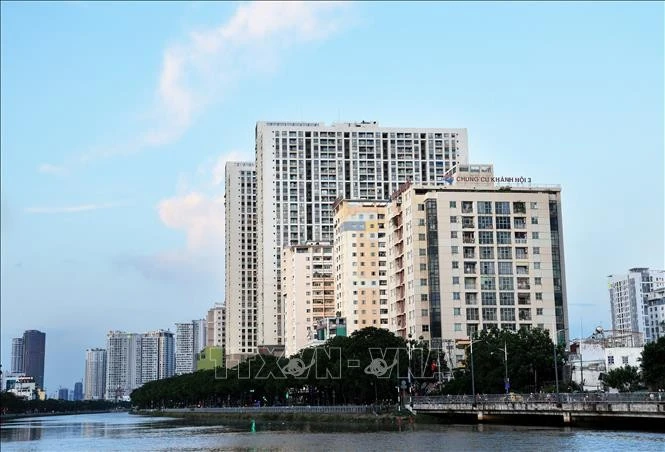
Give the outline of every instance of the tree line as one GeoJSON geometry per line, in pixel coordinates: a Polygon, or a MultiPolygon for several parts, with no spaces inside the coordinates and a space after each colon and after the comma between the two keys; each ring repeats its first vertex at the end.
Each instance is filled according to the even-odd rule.
{"type": "Polygon", "coordinates": [[[17,396],[10,392],[2,392],[0,395],[0,412],[3,414],[23,414],[28,413],[32,414],[45,413],[66,413],[83,412],[112,410],[121,407],[129,408],[130,403],[118,403],[110,401],[100,400],[71,401],[55,399],[37,400],[26,400],[17,396]]]}

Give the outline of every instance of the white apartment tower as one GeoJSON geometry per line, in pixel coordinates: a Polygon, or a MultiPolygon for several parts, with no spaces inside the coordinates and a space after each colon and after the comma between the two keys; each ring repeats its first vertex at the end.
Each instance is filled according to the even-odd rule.
{"type": "Polygon", "coordinates": [[[340,200],[334,204],[334,222],[335,231],[334,240],[334,259],[336,307],[342,317],[346,319],[347,335],[368,326],[389,329],[388,262],[386,226],[387,201],[368,201],[340,200]]]}
{"type": "Polygon", "coordinates": [[[456,164],[468,162],[467,129],[381,127],[375,122],[325,124],[301,122],[258,122],[256,126],[256,181],[257,243],[262,244],[257,256],[258,345],[282,345],[284,335],[282,318],[280,262],[282,247],[310,242],[333,242],[333,204],[337,198],[352,199],[387,199],[403,182],[425,183],[443,183],[446,175],[456,164]]]}
{"type": "Polygon", "coordinates": [[[105,349],[96,348],[86,350],[84,389],[84,400],[103,400],[105,396],[106,384],[107,362],[107,354],[105,349]]]}
{"type": "Polygon", "coordinates": [[[143,334],[141,338],[141,384],[151,381],[167,378],[173,376],[175,372],[174,337],[173,333],[169,331],[160,330],[143,334]]]}
{"type": "Polygon", "coordinates": [[[206,321],[207,331],[205,341],[206,346],[211,346],[220,347],[224,349],[226,345],[226,308],[224,304],[219,303],[215,303],[214,307],[208,310],[206,321]]]}
{"type": "Polygon", "coordinates": [[[608,275],[610,301],[612,316],[612,325],[615,332],[625,333],[634,332],[642,333],[647,343],[655,340],[656,328],[652,325],[647,296],[665,285],[665,270],[652,270],[648,268],[630,268],[627,274],[608,275]]]}
{"type": "Polygon", "coordinates": [[[199,351],[206,346],[207,320],[195,320],[185,323],[177,323],[175,337],[175,374],[179,375],[196,371],[196,356],[199,351]]]}
{"type": "Polygon", "coordinates": [[[225,189],[226,265],[225,269],[226,322],[225,354],[227,367],[232,367],[243,359],[256,353],[258,344],[257,319],[257,283],[256,278],[257,248],[256,219],[256,179],[255,164],[251,162],[227,162],[225,169],[225,189]]]}
{"type": "Polygon", "coordinates": [[[439,186],[407,185],[395,193],[390,205],[388,218],[389,252],[390,327],[398,336],[420,338],[430,341],[433,348],[441,349],[444,344],[467,339],[479,330],[494,328],[514,330],[522,328],[539,328],[549,330],[552,337],[568,326],[563,246],[560,188],[556,186],[504,185],[495,182],[504,178],[494,178],[492,165],[459,165],[453,185],[439,186]]]}
{"type": "Polygon", "coordinates": [[[285,356],[292,356],[307,346],[316,336],[316,326],[319,320],[335,316],[334,280],[333,273],[333,249],[329,243],[310,243],[284,247],[281,272],[283,280],[282,285],[282,304],[284,308],[285,336],[285,356]]]}
{"type": "Polygon", "coordinates": [[[110,331],[107,336],[107,363],[105,400],[117,400],[130,395],[132,390],[138,388],[141,384],[141,335],[134,333],[129,333],[118,331],[110,331]]]}

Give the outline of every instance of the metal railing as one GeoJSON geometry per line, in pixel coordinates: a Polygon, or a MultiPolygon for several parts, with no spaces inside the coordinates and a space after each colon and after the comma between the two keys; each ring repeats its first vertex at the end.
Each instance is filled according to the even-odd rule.
{"type": "MultiPolygon", "coordinates": [[[[647,403],[654,403],[665,402],[665,393],[651,392],[641,392],[637,393],[548,393],[518,394],[514,393],[508,394],[476,394],[475,402],[480,403],[524,402],[525,403],[556,403],[560,401],[562,403],[596,403],[600,402],[627,403],[634,402],[647,403]]],[[[413,403],[421,405],[433,404],[449,404],[474,403],[474,398],[470,395],[446,395],[442,396],[419,396],[413,397],[413,403]]]]}

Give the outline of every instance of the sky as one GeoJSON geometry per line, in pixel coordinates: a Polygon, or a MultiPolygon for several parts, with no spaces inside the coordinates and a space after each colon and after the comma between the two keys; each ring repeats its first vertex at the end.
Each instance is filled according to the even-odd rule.
{"type": "Polygon", "coordinates": [[[383,126],[468,128],[470,163],[494,163],[496,176],[528,176],[536,183],[562,185],[566,276],[571,336],[589,335],[596,326],[612,328],[606,277],[639,266],[664,269],[664,4],[659,2],[561,3],[401,2],[321,3],[98,2],[1,3],[0,119],[1,209],[0,360],[5,370],[10,368],[11,339],[32,328],[46,332],[45,386],[49,394],[83,379],[86,348],[104,347],[108,330],[141,331],[175,328],[173,324],[203,317],[215,302],[224,302],[224,162],[254,159],[254,128],[257,121],[376,121],[383,126]]]}

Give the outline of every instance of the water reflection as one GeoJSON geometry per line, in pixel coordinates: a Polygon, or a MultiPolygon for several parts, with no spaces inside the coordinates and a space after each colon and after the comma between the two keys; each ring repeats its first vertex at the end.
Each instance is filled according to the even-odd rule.
{"type": "Polygon", "coordinates": [[[665,451],[665,435],[652,433],[581,430],[568,428],[528,427],[485,425],[428,425],[392,422],[371,424],[353,423],[328,424],[305,422],[298,423],[257,420],[255,433],[250,433],[250,420],[228,422],[220,426],[218,421],[208,420],[206,425],[165,418],[149,418],[120,413],[105,414],[61,416],[21,419],[3,422],[0,432],[2,452],[17,450],[69,451],[88,450],[116,450],[125,452],[132,450],[188,450],[192,451],[249,450],[301,451],[306,450],[373,450],[383,452],[391,450],[428,451],[445,449],[452,450],[483,450],[527,451],[595,450],[606,449],[609,444],[615,450],[665,451]]]}

